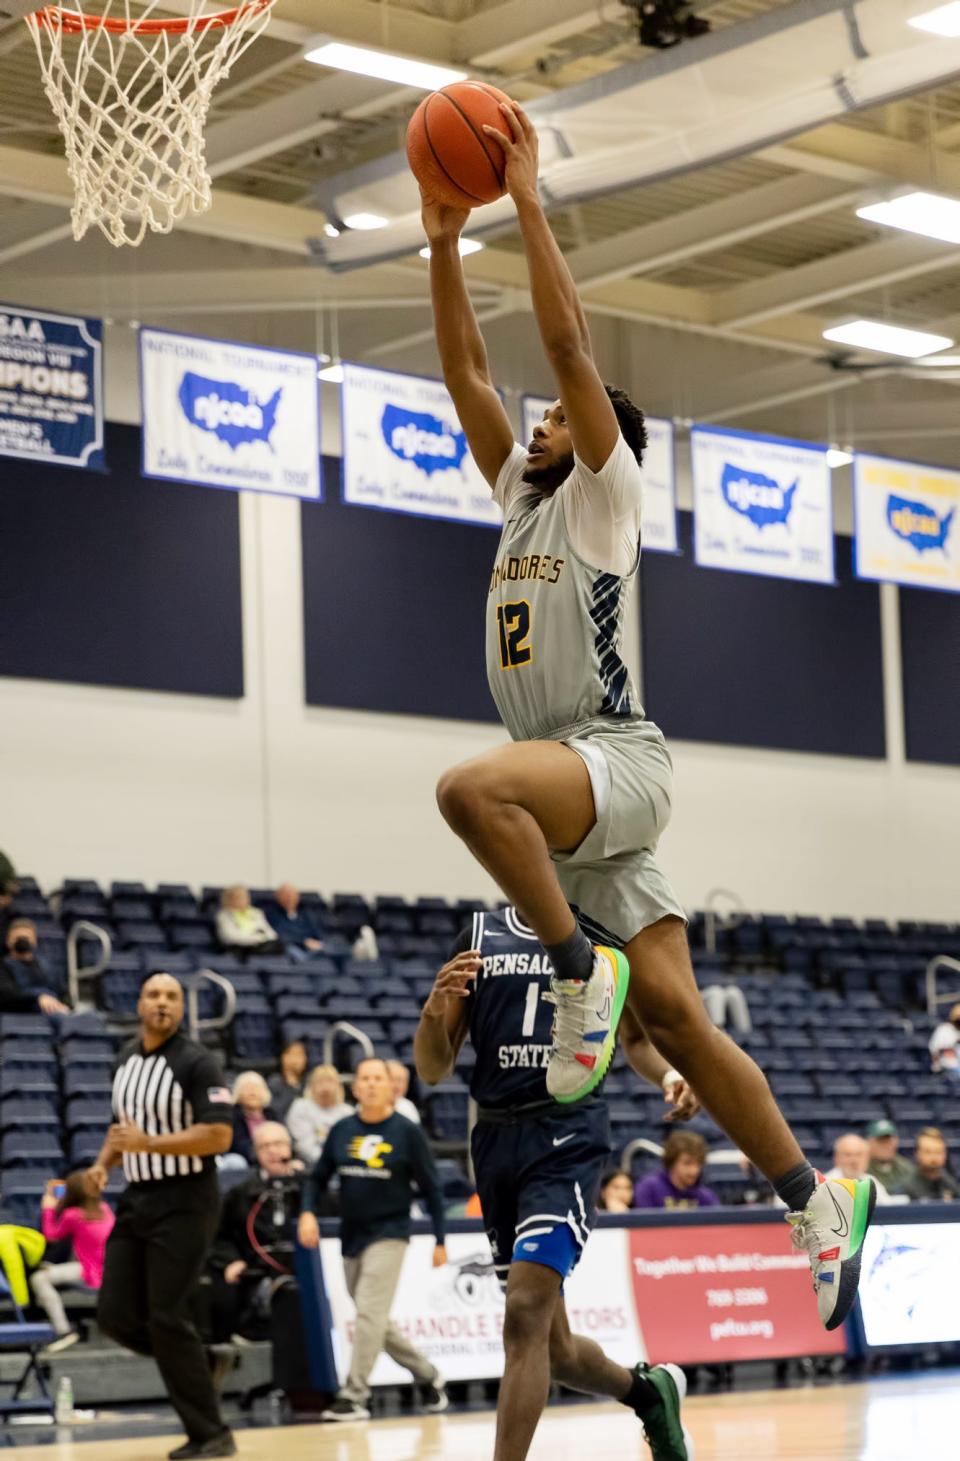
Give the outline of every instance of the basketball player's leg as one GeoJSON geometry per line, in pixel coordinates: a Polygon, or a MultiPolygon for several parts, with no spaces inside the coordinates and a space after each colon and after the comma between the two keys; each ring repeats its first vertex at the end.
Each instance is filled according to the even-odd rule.
{"type": "Polygon", "coordinates": [[[610,1360],[597,1343],[582,1336],[573,1334],[570,1328],[564,1300],[560,1295],[554,1308],[550,1334],[549,1352],[553,1379],[568,1388],[583,1393],[599,1395],[623,1401],[631,1389],[634,1377],[630,1371],[610,1360]]]}
{"type": "Polygon", "coordinates": [[[562,1282],[562,1275],[552,1268],[528,1262],[513,1262],[510,1268],[506,1297],[503,1338],[505,1360],[498,1401],[494,1461],[525,1461],[537,1426],[548,1399],[551,1377],[551,1331],[562,1282]]]}
{"type": "Polygon", "coordinates": [[[709,1020],[694,978],[685,927],[678,917],[666,916],[640,932],[624,949],[632,972],[626,1002],[657,1051],[689,1081],[709,1113],[752,1162],[776,1185],[785,1174],[804,1162],[804,1156],[778,1108],[767,1081],[755,1062],[709,1020]]]}
{"type": "Polygon", "coordinates": [[[575,918],[560,887],[550,851],[571,851],[580,845],[595,825],[596,815],[589,771],[580,756],[560,741],[516,742],[481,755],[452,769],[439,780],[437,801],[445,819],[498,884],[545,946],[559,945],[577,928],[575,918]]]}

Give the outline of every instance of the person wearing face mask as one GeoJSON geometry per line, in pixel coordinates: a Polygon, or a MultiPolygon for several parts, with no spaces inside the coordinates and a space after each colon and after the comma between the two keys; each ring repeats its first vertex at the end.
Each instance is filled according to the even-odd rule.
{"type": "Polygon", "coordinates": [[[31,920],[24,918],[14,918],[8,925],[5,942],[5,956],[0,967],[0,1013],[29,1013],[60,1014],[69,1013],[68,1006],[62,1002],[53,988],[51,978],[37,957],[37,939],[35,926],[31,920]]]}
{"type": "Polygon", "coordinates": [[[950,1009],[948,1019],[937,1026],[930,1039],[929,1048],[933,1073],[943,1074],[955,1081],[960,1082],[960,1001],[950,1009]]]}

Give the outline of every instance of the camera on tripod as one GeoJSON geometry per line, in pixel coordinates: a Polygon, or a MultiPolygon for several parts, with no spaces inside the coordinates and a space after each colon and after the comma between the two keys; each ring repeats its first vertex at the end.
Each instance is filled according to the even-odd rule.
{"type": "Polygon", "coordinates": [[[690,39],[708,33],[711,28],[709,21],[695,15],[689,0],[622,0],[623,4],[636,13],[640,44],[650,48],[665,49],[678,44],[685,39],[690,39]]]}

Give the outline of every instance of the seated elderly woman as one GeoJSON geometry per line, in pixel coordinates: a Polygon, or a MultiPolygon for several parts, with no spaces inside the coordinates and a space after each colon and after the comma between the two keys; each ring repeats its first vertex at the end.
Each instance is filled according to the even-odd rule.
{"type": "Polygon", "coordinates": [[[290,1108],[286,1123],[292,1137],[296,1156],[306,1164],[311,1165],[317,1161],[329,1130],[340,1120],[353,1114],[353,1108],[346,1103],[343,1084],[336,1069],[329,1065],[321,1065],[314,1068],[308,1079],[304,1096],[295,1100],[290,1108]]]}
{"type": "Polygon", "coordinates": [[[244,958],[254,953],[261,955],[278,955],[284,953],[284,946],[260,909],[251,905],[249,890],[242,885],[233,885],[224,889],[221,898],[221,907],[216,916],[216,934],[223,948],[244,958]]]}
{"type": "Polygon", "coordinates": [[[271,1103],[271,1093],[264,1078],[257,1072],[248,1070],[239,1074],[234,1083],[232,1094],[234,1104],[233,1121],[234,1134],[230,1152],[243,1158],[250,1165],[254,1163],[255,1149],[255,1140],[258,1129],[266,1122],[276,1122],[276,1116],[271,1103]]]}

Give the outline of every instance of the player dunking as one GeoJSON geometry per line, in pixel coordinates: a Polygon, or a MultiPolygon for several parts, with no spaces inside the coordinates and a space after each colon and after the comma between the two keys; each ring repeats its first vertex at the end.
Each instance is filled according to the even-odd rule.
{"type": "Polygon", "coordinates": [[[507,415],[491,381],[484,345],[464,282],[457,240],[469,214],[424,199],[423,218],[431,249],[431,285],[438,347],[446,381],[475,459],[505,516],[487,603],[487,664],[492,694],[514,742],[448,771],[437,788],[441,812],[536,933],[555,967],[553,1052],[546,1075],[549,1092],[558,1102],[576,1102],[597,1088],[612,1060],[618,1020],[625,1004],[654,1046],[688,1081],[716,1121],[770,1181],[788,1208],[794,1243],[809,1253],[821,1319],[830,1330],[841,1324],[855,1298],[863,1239],[876,1198],[869,1180],[824,1181],[805,1159],[756,1064],[708,1020],[690,963],[683,912],[653,854],[671,813],[671,762],[660,730],[645,719],[619,651],[626,590],[638,564],[644,416],[623,392],[605,387],[594,363],[586,320],[573,280],[539,202],[537,133],[519,106],[503,106],[503,132],[487,127],[506,153],[506,186],[515,203],[527,259],[533,310],[561,396],[536,429],[528,451],[515,444],[507,415]]]}
{"type": "MultiPolygon", "coordinates": [[[[534,935],[512,907],[497,914],[477,914],[458,940],[425,1005],[414,1042],[418,1075],[430,1085],[450,1075],[468,1031],[477,1057],[470,1088],[479,1110],[471,1146],[478,1192],[498,1278],[507,1289],[504,1328],[505,1366],[499,1397],[494,1461],[524,1461],[546,1401],[551,1377],[572,1389],[616,1399],[639,1415],[656,1461],[692,1461],[692,1446],[679,1414],[686,1387],[683,1372],[672,1365],[638,1365],[631,1371],[610,1360],[595,1342],[571,1333],[561,1286],[579,1259],[596,1216],[597,1193],[611,1149],[606,1101],[599,1092],[583,1101],[560,1106],[548,1095],[546,1077],[550,1053],[551,1011],[543,996],[550,992],[553,967],[534,935]]],[[[620,1030],[625,1053],[636,1072],[659,1084],[672,1078],[628,1013],[620,1030]]],[[[669,1096],[680,1116],[692,1114],[697,1101],[674,1073],[669,1096]]]]}

